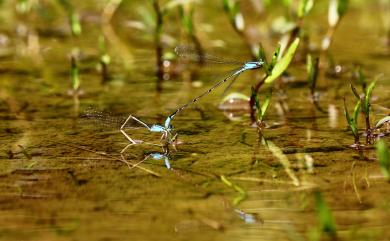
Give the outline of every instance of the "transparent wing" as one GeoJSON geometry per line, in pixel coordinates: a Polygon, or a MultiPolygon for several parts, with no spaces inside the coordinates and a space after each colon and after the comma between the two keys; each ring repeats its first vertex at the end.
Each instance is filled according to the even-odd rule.
{"type": "Polygon", "coordinates": [[[208,54],[199,54],[193,47],[185,45],[180,45],[175,48],[175,52],[178,57],[182,59],[185,59],[196,62],[200,62],[202,60],[206,63],[211,64],[232,65],[241,65],[241,66],[245,63],[241,61],[227,59],[208,54]]]}
{"type": "MultiPolygon", "coordinates": [[[[90,107],[85,110],[82,115],[80,115],[81,120],[80,121],[84,124],[92,124],[100,128],[109,129],[114,129],[119,130],[120,128],[126,120],[126,117],[122,116],[117,116],[110,114],[112,113],[100,111],[92,107],[90,107]]],[[[132,120],[129,120],[124,128],[126,129],[130,129],[146,128],[136,121],[132,120]]]]}

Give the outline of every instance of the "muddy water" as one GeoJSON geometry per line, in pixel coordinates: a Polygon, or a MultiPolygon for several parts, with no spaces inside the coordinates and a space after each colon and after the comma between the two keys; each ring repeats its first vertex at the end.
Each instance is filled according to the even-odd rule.
{"type": "MultiPolygon", "coordinates": [[[[146,159],[139,167],[148,169],[130,168],[125,162],[135,163],[145,159],[151,153],[162,152],[159,147],[143,145],[128,148],[122,157],[119,152],[128,144],[117,129],[82,120],[79,116],[89,107],[108,112],[116,116],[125,116],[130,113],[149,123],[160,123],[177,107],[210,86],[210,71],[200,71],[197,80],[206,80],[200,88],[186,80],[185,73],[164,82],[162,93],[156,93],[156,80],[153,67],[154,53],[151,45],[139,47],[141,37],[124,28],[116,29],[122,36],[128,53],[134,60],[129,68],[124,68],[123,59],[113,50],[113,62],[110,66],[111,80],[103,85],[95,68],[98,58],[96,39],[100,30],[87,22],[85,32],[80,39],[42,35],[39,40],[42,51],[40,64],[36,56],[21,56],[16,50],[1,58],[0,105],[0,240],[319,240],[319,221],[315,210],[313,190],[320,190],[332,211],[337,224],[338,236],[343,240],[389,240],[390,206],[389,184],[382,178],[374,150],[368,149],[360,153],[348,147],[354,139],[346,127],[342,105],[342,96],[346,95],[352,109],[352,97],[348,85],[348,73],[336,79],[321,75],[319,82],[320,106],[330,113],[322,113],[314,108],[308,99],[308,88],[302,83],[305,76],[303,64],[296,63],[289,69],[295,77],[295,82],[282,85],[275,91],[266,120],[269,126],[262,134],[284,152],[291,162],[291,169],[299,181],[300,186],[295,186],[280,162],[266,147],[260,144],[257,130],[249,126],[249,117],[246,113],[233,122],[218,107],[221,90],[179,114],[173,123],[179,134],[180,145],[170,153],[171,170],[165,168],[164,160],[146,159]],[[70,86],[67,54],[76,45],[84,52],[80,61],[83,95],[77,100],[67,93],[70,86]],[[241,202],[235,205],[239,192],[221,181],[221,174],[248,194],[241,202]],[[304,168],[304,155],[313,158],[313,168],[311,172],[304,168]],[[280,112],[281,104],[288,108],[287,112],[280,112]],[[246,220],[242,218],[242,211],[248,215],[246,220]]],[[[373,98],[374,121],[388,112],[379,107],[389,107],[389,57],[384,46],[377,17],[356,7],[347,15],[337,32],[332,50],[335,60],[349,68],[356,62],[365,65],[369,78],[383,72],[384,76],[378,83],[373,98]]],[[[236,46],[229,55],[242,59],[248,58],[241,41],[230,28],[226,47],[215,51],[227,53],[228,46],[236,46]]],[[[242,75],[232,90],[248,94],[255,75],[248,73],[242,75]]],[[[310,20],[323,24],[323,29],[316,24],[309,25],[314,33],[323,33],[326,26],[322,10],[318,10],[310,20]]],[[[137,139],[158,142],[159,137],[139,129],[126,131],[137,139]]],[[[220,39],[222,29],[217,28],[204,39],[220,39]]],[[[21,47],[16,36],[9,46],[11,50],[21,47]]],[[[210,24],[225,21],[224,14],[210,20],[210,24]]]]}

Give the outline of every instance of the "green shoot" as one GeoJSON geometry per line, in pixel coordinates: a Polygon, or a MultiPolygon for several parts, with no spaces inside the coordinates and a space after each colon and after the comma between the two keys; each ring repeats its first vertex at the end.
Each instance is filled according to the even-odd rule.
{"type": "Polygon", "coordinates": [[[377,142],[376,147],[377,155],[379,160],[381,171],[383,175],[386,179],[388,181],[390,181],[390,156],[389,149],[385,141],[383,140],[381,140],[377,142]]]}
{"type": "Polygon", "coordinates": [[[193,18],[193,12],[194,14],[193,8],[191,8],[188,14],[186,14],[183,6],[181,4],[178,8],[179,10],[179,14],[181,21],[181,23],[188,35],[192,36],[194,34],[193,29],[194,31],[193,18]]]}
{"type": "Polygon", "coordinates": [[[313,100],[314,100],[315,92],[316,85],[318,76],[319,68],[319,57],[314,58],[309,54],[307,57],[307,66],[308,82],[313,100]]]}
{"type": "Polygon", "coordinates": [[[349,3],[349,0],[330,0],[329,4],[328,19],[329,28],[327,33],[325,37],[322,42],[322,48],[323,52],[328,50],[333,39],[334,33],[336,29],[339,24],[341,19],[345,14],[347,11],[349,3]]]}
{"type": "Polygon", "coordinates": [[[330,209],[322,196],[321,192],[317,190],[317,191],[314,192],[315,200],[316,211],[319,219],[320,224],[320,228],[322,232],[332,237],[336,237],[337,235],[336,225],[330,209]]]}
{"type": "Polygon", "coordinates": [[[390,116],[385,116],[385,117],[381,119],[376,123],[375,127],[376,129],[380,128],[387,123],[390,123],[390,116]]]}
{"type": "Polygon", "coordinates": [[[340,20],[345,14],[348,8],[349,2],[349,0],[330,0],[329,6],[328,17],[328,22],[330,27],[334,28],[338,25],[340,20]]]}
{"type": "Polygon", "coordinates": [[[104,36],[102,34],[99,38],[99,42],[100,58],[100,63],[102,78],[103,82],[107,81],[109,79],[108,66],[110,64],[111,60],[110,56],[107,52],[106,47],[106,40],[104,36]]]}
{"type": "Polygon", "coordinates": [[[234,0],[222,0],[224,9],[225,11],[228,15],[231,23],[236,30],[237,31],[241,32],[243,31],[245,27],[245,23],[243,17],[241,13],[240,7],[238,2],[234,0]]]}
{"type": "Polygon", "coordinates": [[[272,153],[280,162],[283,166],[285,170],[285,171],[292,181],[293,183],[293,185],[298,186],[300,185],[300,181],[299,180],[291,168],[291,164],[287,157],[280,148],[270,141],[267,141],[267,145],[269,149],[272,153]]]}
{"type": "Polygon", "coordinates": [[[358,92],[352,83],[350,81],[350,86],[352,91],[354,95],[357,99],[357,100],[361,100],[360,94],[358,92]]]}
{"type": "Polygon", "coordinates": [[[111,59],[109,55],[107,53],[106,40],[104,36],[102,34],[99,38],[99,43],[100,57],[100,61],[102,64],[109,65],[111,61],[111,59]]]}
{"type": "Polygon", "coordinates": [[[67,0],[57,0],[59,3],[65,10],[68,14],[69,18],[69,22],[72,34],[75,36],[77,36],[81,35],[82,31],[82,28],[80,22],[79,16],[77,12],[75,10],[72,4],[67,0]]]}
{"type": "Polygon", "coordinates": [[[223,8],[225,12],[228,16],[231,25],[238,35],[244,39],[247,46],[254,60],[258,59],[259,44],[253,43],[253,42],[249,36],[245,31],[245,21],[240,8],[239,1],[235,0],[222,0],[223,8]]]}
{"type": "MultiPolygon", "coordinates": [[[[366,144],[370,143],[371,132],[370,119],[370,101],[372,93],[373,90],[376,84],[376,81],[372,81],[366,89],[364,96],[362,98],[361,96],[353,85],[354,84],[350,83],[350,86],[353,93],[356,98],[361,105],[361,109],[363,113],[365,118],[366,130],[366,144]]],[[[357,121],[357,116],[353,118],[357,121]]]]}
{"type": "Polygon", "coordinates": [[[374,89],[376,82],[377,81],[374,81],[370,83],[370,84],[367,88],[367,89],[365,93],[364,101],[363,110],[367,118],[369,116],[370,106],[370,101],[373,89],[374,89]]]}
{"type": "Polygon", "coordinates": [[[72,88],[75,94],[79,90],[80,86],[79,74],[79,70],[77,64],[76,56],[73,53],[71,56],[71,78],[72,88]]]}
{"type": "Polygon", "coordinates": [[[70,24],[72,33],[74,36],[78,36],[81,35],[82,31],[82,27],[81,26],[79,17],[78,13],[74,12],[73,11],[70,15],[70,24]]]}
{"type": "Polygon", "coordinates": [[[198,38],[195,33],[195,29],[193,20],[194,10],[194,9],[190,7],[188,12],[187,14],[183,5],[179,5],[179,14],[181,21],[181,23],[185,31],[191,40],[194,44],[197,52],[200,57],[199,59],[199,63],[202,64],[204,63],[204,52],[200,42],[198,38]]]}
{"type": "Polygon", "coordinates": [[[263,68],[267,76],[271,75],[272,70],[276,64],[280,54],[281,47],[280,43],[279,43],[274,52],[272,56],[271,62],[269,63],[267,59],[265,51],[262,45],[259,46],[258,59],[264,61],[263,68]]]}
{"type": "Polygon", "coordinates": [[[353,114],[353,118],[350,117],[346,104],[345,99],[344,97],[344,111],[347,122],[349,127],[352,132],[355,139],[355,144],[358,144],[359,142],[359,134],[357,121],[360,108],[361,104],[361,100],[358,100],[358,101],[355,106],[353,114]]]}
{"type": "Polygon", "coordinates": [[[271,74],[267,76],[266,80],[265,78],[265,83],[271,83],[281,75],[287,68],[291,62],[294,56],[299,44],[300,39],[298,38],[296,38],[290,46],[286,52],[281,58],[275,65],[272,69],[271,74]]]}
{"type": "Polygon", "coordinates": [[[269,106],[270,100],[272,93],[272,89],[271,89],[269,94],[266,97],[263,104],[261,105],[260,103],[259,96],[253,87],[252,88],[252,97],[250,98],[253,98],[255,103],[255,107],[257,112],[257,120],[258,126],[262,124],[265,116],[265,114],[269,106]]]}
{"type": "Polygon", "coordinates": [[[297,13],[298,18],[302,19],[304,17],[308,15],[308,14],[311,10],[314,4],[314,0],[300,0],[297,13]]]}
{"type": "Polygon", "coordinates": [[[360,65],[356,65],[353,71],[353,77],[362,87],[363,92],[366,92],[367,83],[365,73],[364,75],[363,69],[360,65]]]}
{"type": "Polygon", "coordinates": [[[223,175],[221,175],[220,178],[223,183],[229,187],[233,188],[239,194],[233,201],[233,205],[236,206],[240,204],[241,202],[247,198],[247,192],[239,186],[233,183],[229,180],[223,175]]]}
{"type": "Polygon", "coordinates": [[[30,1],[26,0],[18,0],[16,4],[16,9],[18,13],[24,14],[30,11],[31,7],[31,5],[30,1]]]}

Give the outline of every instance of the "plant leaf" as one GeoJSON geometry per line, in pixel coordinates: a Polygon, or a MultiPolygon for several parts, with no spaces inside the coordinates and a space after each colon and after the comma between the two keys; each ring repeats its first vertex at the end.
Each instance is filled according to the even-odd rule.
{"type": "Polygon", "coordinates": [[[314,1],[312,0],[301,0],[299,3],[297,15],[300,18],[302,18],[308,14],[311,10],[314,4],[314,1]]]}
{"type": "Polygon", "coordinates": [[[309,54],[308,53],[307,60],[307,66],[308,80],[309,86],[312,92],[314,92],[316,86],[316,82],[318,77],[319,63],[319,58],[317,57],[313,59],[313,57],[309,54]]]}
{"type": "Polygon", "coordinates": [[[294,56],[299,44],[300,40],[300,38],[296,38],[292,43],[286,52],[283,56],[276,64],[272,70],[270,75],[265,79],[265,83],[271,83],[281,75],[287,68],[291,62],[294,56]]]}
{"type": "Polygon", "coordinates": [[[267,110],[269,106],[270,101],[272,94],[272,88],[270,92],[268,95],[267,95],[265,99],[263,104],[261,106],[261,111],[260,109],[261,115],[261,119],[262,121],[264,117],[267,110]]]}
{"type": "Polygon", "coordinates": [[[354,109],[353,115],[353,119],[354,125],[356,128],[357,130],[358,117],[360,110],[361,104],[361,100],[358,100],[358,101],[355,106],[354,109]]]}
{"type": "Polygon", "coordinates": [[[361,99],[359,94],[356,89],[352,83],[353,82],[350,82],[350,86],[352,91],[354,95],[357,99],[358,100],[360,100],[361,99]]]}
{"type": "Polygon", "coordinates": [[[348,8],[349,2],[349,0],[338,0],[337,9],[338,15],[341,17],[345,14],[348,8]]]}
{"type": "Polygon", "coordinates": [[[333,218],[331,211],[327,205],[320,191],[319,192],[318,190],[314,192],[315,198],[315,203],[316,209],[320,223],[322,232],[326,233],[333,236],[336,236],[336,225],[333,218]]]}
{"type": "Polygon", "coordinates": [[[377,155],[379,160],[380,166],[382,173],[387,180],[390,181],[390,155],[388,147],[384,140],[380,140],[376,145],[377,155]]]}
{"type": "Polygon", "coordinates": [[[277,61],[279,58],[280,53],[281,49],[281,44],[279,43],[274,52],[272,58],[271,62],[270,66],[271,65],[269,70],[272,71],[273,67],[276,65],[277,61]]]}
{"type": "Polygon", "coordinates": [[[375,128],[379,128],[383,125],[388,122],[390,122],[390,116],[387,116],[381,119],[376,123],[375,128]]]}
{"type": "Polygon", "coordinates": [[[371,95],[376,83],[376,81],[372,81],[374,82],[371,82],[369,86],[367,88],[365,96],[364,105],[364,111],[367,116],[369,113],[370,103],[371,95]]]}

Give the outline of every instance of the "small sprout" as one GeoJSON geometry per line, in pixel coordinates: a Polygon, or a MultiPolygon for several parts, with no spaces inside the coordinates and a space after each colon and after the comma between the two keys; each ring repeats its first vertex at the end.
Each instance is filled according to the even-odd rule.
{"type": "Polygon", "coordinates": [[[79,36],[81,34],[82,30],[78,13],[75,10],[72,4],[67,0],[58,0],[59,3],[64,9],[67,13],[69,17],[69,22],[72,34],[75,36],[79,36]]]}
{"type": "Polygon", "coordinates": [[[111,60],[110,56],[107,53],[106,40],[104,36],[102,34],[99,38],[99,47],[101,58],[100,57],[101,62],[107,65],[110,64],[111,60]]]}
{"type": "Polygon", "coordinates": [[[337,231],[335,222],[330,209],[322,196],[321,192],[317,190],[317,191],[314,192],[315,200],[316,211],[319,219],[320,224],[320,228],[322,232],[332,237],[336,237],[337,235],[337,231]]]}
{"type": "Polygon", "coordinates": [[[307,66],[308,82],[313,100],[314,102],[315,98],[315,90],[318,76],[319,68],[319,57],[313,58],[312,55],[309,54],[307,57],[307,66]]]}
{"type": "Polygon", "coordinates": [[[330,0],[329,6],[328,17],[328,23],[330,27],[335,28],[338,24],[340,20],[345,14],[348,8],[349,0],[330,0]]]}
{"type": "Polygon", "coordinates": [[[290,178],[295,186],[300,186],[300,182],[299,180],[292,169],[291,168],[291,164],[287,157],[280,148],[270,141],[266,141],[267,145],[267,146],[272,153],[280,162],[283,166],[287,174],[290,178]]]}
{"type": "Polygon", "coordinates": [[[376,123],[375,128],[378,129],[380,128],[387,123],[390,123],[390,116],[385,116],[385,117],[381,119],[376,123]]]}
{"type": "Polygon", "coordinates": [[[194,27],[193,22],[193,12],[194,14],[193,8],[191,8],[188,14],[186,14],[183,6],[181,4],[178,9],[179,9],[179,14],[181,21],[181,23],[188,35],[190,35],[190,36],[194,34],[193,31],[194,27]]]}
{"type": "Polygon", "coordinates": [[[243,31],[245,27],[245,23],[241,12],[240,7],[238,2],[234,0],[222,0],[223,2],[223,6],[225,11],[229,16],[229,18],[233,26],[237,31],[241,32],[243,31]]]}
{"type": "Polygon", "coordinates": [[[76,12],[72,12],[70,16],[70,24],[72,33],[74,36],[78,36],[81,35],[82,31],[82,28],[80,22],[79,16],[76,12]]]}
{"type": "Polygon", "coordinates": [[[329,28],[327,34],[323,40],[322,43],[322,50],[326,52],[329,48],[333,38],[335,30],[339,24],[341,19],[345,14],[348,8],[348,6],[349,0],[330,0],[329,4],[328,19],[329,28]]]}
{"type": "Polygon", "coordinates": [[[16,11],[19,13],[24,14],[30,11],[31,7],[31,3],[27,0],[18,0],[16,4],[16,11]]]}
{"type": "Polygon", "coordinates": [[[284,7],[289,8],[291,7],[293,0],[282,0],[282,5],[283,3],[284,7]]]}
{"type": "Polygon", "coordinates": [[[79,90],[80,86],[79,74],[79,70],[77,64],[77,60],[75,54],[72,54],[71,57],[71,80],[73,92],[75,93],[79,90]]]}
{"type": "Polygon", "coordinates": [[[195,33],[194,20],[193,22],[194,8],[190,8],[187,14],[183,5],[179,5],[179,14],[181,21],[181,23],[185,31],[191,40],[194,44],[198,55],[199,57],[199,64],[203,64],[204,62],[204,52],[200,42],[198,38],[195,33]]]}
{"type": "Polygon", "coordinates": [[[360,108],[361,104],[361,100],[358,100],[358,101],[355,106],[353,114],[353,118],[350,117],[346,104],[345,99],[344,97],[344,111],[345,115],[348,125],[352,132],[354,136],[355,140],[355,144],[358,144],[359,142],[359,134],[357,121],[360,108]]]}
{"type": "MultiPolygon", "coordinates": [[[[351,90],[361,106],[361,109],[363,113],[365,118],[366,130],[366,144],[370,144],[370,140],[372,136],[371,134],[370,117],[370,105],[371,107],[370,101],[372,93],[373,90],[376,84],[376,80],[372,82],[371,82],[368,87],[367,87],[363,97],[358,93],[356,89],[353,85],[354,84],[350,83],[351,90]]],[[[355,121],[357,118],[357,114],[356,112],[355,121]]]]}
{"type": "Polygon", "coordinates": [[[302,18],[308,15],[312,8],[314,4],[314,0],[300,0],[297,13],[298,18],[302,18]]]}
{"type": "Polygon", "coordinates": [[[233,183],[229,180],[223,175],[221,175],[220,178],[223,183],[229,187],[233,188],[239,194],[233,201],[233,205],[236,206],[241,203],[241,202],[247,198],[247,192],[239,186],[233,183]]]}
{"type": "Polygon", "coordinates": [[[259,96],[253,87],[252,88],[252,97],[250,97],[254,99],[255,106],[257,113],[257,123],[258,127],[262,127],[263,126],[263,122],[265,115],[266,112],[269,106],[270,100],[272,93],[272,88],[269,93],[266,97],[263,104],[261,105],[260,103],[259,96]]]}
{"type": "Polygon", "coordinates": [[[265,79],[265,83],[271,83],[281,75],[287,68],[291,62],[294,56],[299,44],[300,39],[296,38],[292,43],[284,55],[280,58],[272,69],[271,74],[265,79]]]}
{"type": "Polygon", "coordinates": [[[103,82],[107,81],[109,78],[108,67],[109,63],[110,65],[111,59],[106,50],[106,41],[104,36],[102,34],[99,38],[99,42],[100,58],[101,73],[103,82]]]}
{"type": "Polygon", "coordinates": [[[369,116],[370,106],[370,101],[372,93],[373,90],[376,84],[376,81],[372,81],[374,82],[371,82],[369,86],[368,86],[366,91],[365,94],[363,109],[364,112],[367,117],[369,116]]]}
{"type": "Polygon", "coordinates": [[[381,170],[383,175],[386,179],[388,181],[390,181],[390,154],[389,149],[385,141],[383,140],[381,140],[377,142],[376,147],[377,154],[379,161],[381,170]]]}
{"type": "Polygon", "coordinates": [[[366,88],[367,84],[366,77],[363,71],[363,69],[361,65],[356,65],[354,69],[352,74],[352,78],[355,80],[362,86],[363,92],[366,92],[366,88]]]}
{"type": "Polygon", "coordinates": [[[357,99],[357,100],[361,100],[360,94],[359,94],[353,84],[350,82],[350,86],[352,91],[354,95],[357,99]]]}

